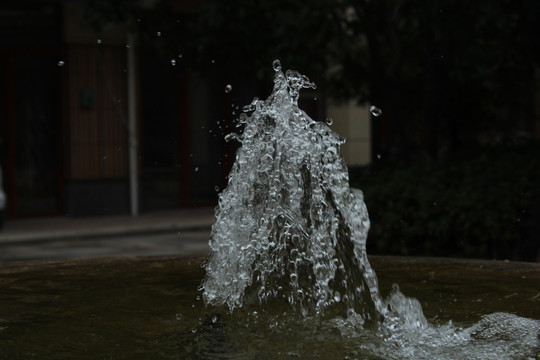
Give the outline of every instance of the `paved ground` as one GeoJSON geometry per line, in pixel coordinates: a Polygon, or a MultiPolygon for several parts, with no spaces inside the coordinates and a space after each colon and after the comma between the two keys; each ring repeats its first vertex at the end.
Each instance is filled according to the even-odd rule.
{"type": "Polygon", "coordinates": [[[145,214],[136,217],[124,216],[100,217],[72,219],[63,217],[31,219],[19,219],[6,222],[4,228],[0,233],[0,262],[38,260],[83,258],[109,256],[183,255],[190,254],[205,255],[209,252],[208,243],[211,225],[214,221],[213,208],[198,208],[145,214]]]}

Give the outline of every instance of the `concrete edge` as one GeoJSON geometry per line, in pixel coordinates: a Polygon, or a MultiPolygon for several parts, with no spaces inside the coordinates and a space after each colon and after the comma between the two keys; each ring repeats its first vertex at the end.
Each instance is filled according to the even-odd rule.
{"type": "Polygon", "coordinates": [[[193,231],[210,230],[213,223],[202,222],[198,224],[165,224],[142,226],[143,227],[124,226],[89,229],[59,230],[30,233],[26,233],[2,235],[0,238],[0,246],[4,245],[25,244],[35,243],[56,240],[64,240],[74,238],[82,240],[87,239],[102,238],[122,236],[128,236],[169,233],[183,231],[193,231]]]}

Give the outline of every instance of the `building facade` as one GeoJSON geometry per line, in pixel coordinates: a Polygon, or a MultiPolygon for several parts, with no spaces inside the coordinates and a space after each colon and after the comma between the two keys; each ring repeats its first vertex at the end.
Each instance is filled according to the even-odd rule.
{"type": "Polygon", "coordinates": [[[141,211],[211,204],[216,201],[216,188],[222,188],[227,168],[226,149],[217,119],[222,119],[221,81],[212,82],[204,81],[139,43],[135,43],[135,127],[130,129],[128,121],[128,65],[127,26],[123,24],[110,24],[99,35],[84,21],[85,1],[7,1],[0,4],[0,161],[4,171],[4,184],[8,199],[6,212],[8,217],[59,215],[78,216],[120,214],[129,213],[133,200],[130,196],[129,135],[135,133],[137,203],[141,211]]]}

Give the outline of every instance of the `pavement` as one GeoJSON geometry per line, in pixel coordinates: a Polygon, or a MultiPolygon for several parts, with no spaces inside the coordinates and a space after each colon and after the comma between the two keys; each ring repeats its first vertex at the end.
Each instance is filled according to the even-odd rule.
{"type": "Polygon", "coordinates": [[[0,233],[0,263],[4,262],[118,256],[181,255],[206,255],[209,250],[208,243],[211,227],[214,222],[214,208],[206,207],[144,213],[135,217],[125,215],[81,218],[51,217],[20,219],[7,219],[0,233]]]}

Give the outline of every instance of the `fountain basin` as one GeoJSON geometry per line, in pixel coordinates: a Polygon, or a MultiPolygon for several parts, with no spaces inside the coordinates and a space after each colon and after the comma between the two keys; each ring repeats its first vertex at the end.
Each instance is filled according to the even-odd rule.
{"type": "MultiPolygon", "coordinates": [[[[204,275],[203,257],[163,257],[109,258],[8,263],[0,265],[0,358],[79,359],[194,358],[292,358],[296,357],[353,358],[377,359],[382,357],[368,354],[362,357],[348,347],[368,339],[344,339],[343,335],[310,327],[310,333],[304,333],[301,340],[289,336],[278,326],[272,329],[276,317],[268,313],[243,314],[244,309],[237,309],[232,316],[219,309],[205,308],[197,289],[204,275]]],[[[370,256],[369,260],[379,279],[381,294],[386,295],[394,282],[398,283],[403,293],[419,299],[429,323],[443,325],[452,320],[453,326],[466,327],[479,321],[482,316],[492,313],[503,312],[540,320],[540,264],[439,258],[370,256]]],[[[537,359],[540,350],[533,350],[537,359]]]]}

